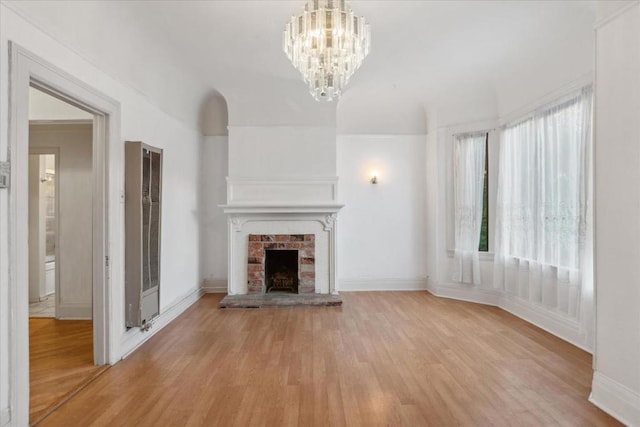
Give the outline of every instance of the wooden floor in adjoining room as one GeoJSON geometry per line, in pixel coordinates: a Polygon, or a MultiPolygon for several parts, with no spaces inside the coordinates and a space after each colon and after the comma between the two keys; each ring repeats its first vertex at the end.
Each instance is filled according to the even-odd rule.
{"type": "Polygon", "coordinates": [[[53,410],[62,402],[85,385],[107,367],[95,366],[93,362],[93,337],[91,320],[60,320],[53,318],[39,318],[35,317],[29,319],[29,331],[30,343],[29,350],[30,372],[30,424],[36,423],[53,410]]]}
{"type": "Polygon", "coordinates": [[[138,350],[103,374],[43,421],[43,426],[456,426],[611,426],[620,424],[587,401],[592,377],[591,355],[497,308],[435,297],[425,292],[366,292],[342,293],[343,307],[267,309],[217,309],[222,295],[207,295],[138,350]]]}

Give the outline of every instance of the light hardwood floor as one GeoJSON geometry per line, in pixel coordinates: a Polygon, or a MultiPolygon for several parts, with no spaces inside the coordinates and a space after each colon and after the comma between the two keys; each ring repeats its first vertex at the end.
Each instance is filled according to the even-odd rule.
{"type": "Polygon", "coordinates": [[[30,423],[35,424],[50,412],[85,385],[107,367],[93,366],[92,320],[58,320],[54,318],[29,318],[29,325],[30,347],[29,351],[30,371],[30,423]]]}
{"type": "Polygon", "coordinates": [[[221,295],[207,295],[134,353],[103,374],[43,421],[44,426],[457,426],[607,426],[620,424],[587,401],[592,376],[591,355],[495,307],[436,298],[425,292],[343,293],[343,307],[268,309],[217,309],[221,295]]]}

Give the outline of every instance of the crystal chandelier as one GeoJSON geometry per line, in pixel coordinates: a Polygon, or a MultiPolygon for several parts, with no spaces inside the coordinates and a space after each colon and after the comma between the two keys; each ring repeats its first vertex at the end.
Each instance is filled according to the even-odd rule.
{"type": "Polygon", "coordinates": [[[284,29],[284,51],[293,64],[302,74],[305,81],[309,86],[311,95],[318,101],[331,101],[338,98],[352,75],[360,66],[370,49],[370,28],[363,17],[354,16],[353,11],[345,5],[345,0],[308,0],[302,14],[291,18],[284,29]]]}

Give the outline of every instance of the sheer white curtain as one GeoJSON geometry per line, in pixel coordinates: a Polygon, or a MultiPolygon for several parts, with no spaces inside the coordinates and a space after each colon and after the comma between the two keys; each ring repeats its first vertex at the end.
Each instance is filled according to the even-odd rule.
{"type": "Polygon", "coordinates": [[[591,154],[591,132],[592,91],[586,88],[551,107],[537,112],[517,123],[507,126],[501,133],[500,163],[496,218],[494,284],[508,293],[557,311],[566,316],[580,321],[586,334],[590,334],[592,321],[593,269],[592,261],[591,190],[592,163],[591,154]]]}
{"type": "Polygon", "coordinates": [[[486,133],[477,133],[475,134],[463,134],[454,136],[453,156],[454,174],[454,228],[455,232],[453,280],[457,282],[476,284],[481,284],[480,264],[478,251],[482,220],[484,182],[486,147],[486,133]]]}

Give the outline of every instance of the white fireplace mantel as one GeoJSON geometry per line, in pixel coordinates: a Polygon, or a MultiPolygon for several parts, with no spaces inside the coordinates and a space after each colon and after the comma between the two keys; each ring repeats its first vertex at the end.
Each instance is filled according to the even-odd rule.
{"type": "Polygon", "coordinates": [[[228,216],[228,251],[229,255],[228,274],[228,294],[233,295],[248,294],[247,279],[248,239],[250,234],[272,235],[283,234],[315,234],[315,293],[324,294],[337,294],[336,259],[337,214],[344,205],[337,203],[337,178],[297,180],[286,181],[280,180],[265,180],[259,181],[227,178],[228,194],[227,204],[220,206],[228,216]]]}
{"type": "Polygon", "coordinates": [[[236,203],[232,204],[218,205],[228,214],[262,214],[285,213],[289,214],[298,213],[327,214],[333,214],[338,212],[345,205],[339,204],[288,204],[284,205],[280,203],[271,204],[263,203],[259,204],[245,203],[236,203]]]}

